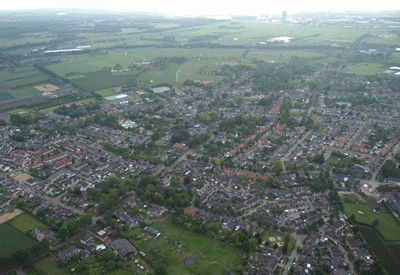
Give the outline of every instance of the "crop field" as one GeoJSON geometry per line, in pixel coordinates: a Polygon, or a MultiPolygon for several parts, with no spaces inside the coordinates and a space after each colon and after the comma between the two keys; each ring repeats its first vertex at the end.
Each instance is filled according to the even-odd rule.
{"type": "Polygon", "coordinates": [[[0,253],[0,258],[12,256],[11,255],[20,249],[29,249],[37,243],[35,241],[25,234],[9,225],[10,224],[0,224],[0,248],[1,246],[0,253]]]}
{"type": "Polygon", "coordinates": [[[39,94],[41,94],[42,93],[30,85],[29,87],[25,87],[13,90],[7,92],[10,94],[16,99],[27,98],[35,96],[39,94]]]}
{"type": "Polygon", "coordinates": [[[22,67],[21,69],[12,71],[5,74],[0,74],[0,81],[7,83],[9,85],[18,87],[19,86],[31,85],[45,81],[49,79],[49,76],[48,76],[37,69],[32,67],[22,67]]]}
{"type": "Polygon", "coordinates": [[[372,211],[374,209],[370,205],[359,203],[344,203],[344,211],[348,218],[353,214],[354,214],[356,221],[362,223],[366,224],[371,225],[376,218],[379,222],[377,228],[377,229],[387,241],[400,241],[400,226],[392,215],[388,213],[381,213],[377,214],[372,211]],[[360,211],[365,214],[357,212],[360,211]]]}
{"type": "Polygon", "coordinates": [[[171,218],[168,218],[163,221],[152,226],[163,234],[157,239],[151,238],[151,242],[145,245],[151,250],[155,248],[159,250],[161,255],[168,255],[171,260],[178,264],[171,264],[168,270],[170,274],[222,274],[225,272],[235,270],[241,262],[241,258],[242,252],[238,249],[205,236],[191,231],[185,231],[178,226],[173,224],[171,218]],[[187,269],[183,265],[183,260],[192,255],[195,262],[196,263],[187,269]],[[175,240],[183,246],[180,248],[172,243],[171,240],[175,240]],[[163,238],[167,235],[167,239],[163,238]],[[181,250],[180,254],[177,250],[181,250]]]}
{"type": "Polygon", "coordinates": [[[85,74],[85,78],[81,78],[72,80],[70,81],[82,89],[86,91],[94,91],[116,86],[120,86],[128,83],[132,78],[131,76],[118,76],[114,75],[109,71],[100,71],[96,72],[90,73],[85,74]]]}
{"type": "Polygon", "coordinates": [[[389,275],[396,275],[400,269],[400,262],[399,245],[386,245],[377,232],[372,228],[364,226],[360,226],[359,229],[365,239],[372,248],[377,257],[382,260],[385,268],[389,275]],[[390,249],[393,248],[394,250],[390,249]]]}

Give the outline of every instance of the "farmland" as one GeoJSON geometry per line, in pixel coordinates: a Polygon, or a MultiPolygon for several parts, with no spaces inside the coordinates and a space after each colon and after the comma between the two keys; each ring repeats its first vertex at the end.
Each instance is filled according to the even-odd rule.
{"type": "Polygon", "coordinates": [[[98,72],[94,72],[85,74],[85,77],[71,80],[72,84],[73,83],[82,89],[86,91],[93,91],[100,90],[111,87],[123,85],[129,83],[134,78],[131,76],[125,76],[127,75],[119,76],[114,75],[109,71],[100,71],[98,72]]]}
{"type": "Polygon", "coordinates": [[[377,232],[373,228],[364,226],[360,226],[359,229],[365,239],[372,248],[377,257],[383,261],[383,264],[389,275],[393,275],[398,274],[398,270],[400,270],[400,256],[399,252],[398,245],[392,245],[390,246],[386,245],[377,232]]]}
{"type": "Polygon", "coordinates": [[[369,205],[361,203],[344,203],[345,213],[348,217],[354,214],[356,222],[371,225],[376,218],[379,222],[377,228],[377,229],[387,241],[400,241],[400,227],[397,221],[388,213],[373,213],[373,208],[369,205]],[[359,213],[360,210],[364,214],[359,213]]]}
{"type": "Polygon", "coordinates": [[[9,225],[10,224],[0,224],[0,237],[1,235],[0,242],[0,258],[12,256],[11,255],[20,249],[29,249],[37,243],[25,234],[9,225]]]}

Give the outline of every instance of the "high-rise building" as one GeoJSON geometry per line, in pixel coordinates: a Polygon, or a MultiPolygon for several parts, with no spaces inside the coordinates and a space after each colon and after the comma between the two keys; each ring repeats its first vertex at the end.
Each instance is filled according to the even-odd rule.
{"type": "Polygon", "coordinates": [[[284,20],[285,21],[287,17],[287,13],[288,12],[284,11],[282,13],[282,20],[284,20]]]}

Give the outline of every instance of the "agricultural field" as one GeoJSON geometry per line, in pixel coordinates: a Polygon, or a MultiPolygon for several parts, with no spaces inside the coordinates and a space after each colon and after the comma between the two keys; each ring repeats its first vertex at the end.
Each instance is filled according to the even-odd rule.
{"type": "Polygon", "coordinates": [[[15,228],[24,233],[28,232],[29,230],[33,230],[36,228],[40,230],[44,231],[48,230],[48,226],[26,213],[23,213],[9,222],[10,225],[15,228]]]}
{"type": "Polygon", "coordinates": [[[359,75],[368,75],[379,74],[386,70],[387,68],[379,64],[373,63],[375,64],[370,64],[363,63],[356,65],[348,66],[348,70],[352,73],[359,75]]]}
{"type": "Polygon", "coordinates": [[[373,228],[364,226],[359,226],[360,231],[363,236],[367,242],[372,248],[376,256],[383,261],[384,266],[389,275],[396,275],[400,269],[400,262],[399,245],[386,245],[377,232],[373,228]],[[393,248],[394,250],[390,249],[393,248]]]}
{"type": "Polygon", "coordinates": [[[12,100],[16,99],[20,99],[32,97],[38,95],[42,93],[30,85],[29,87],[17,88],[19,89],[12,90],[8,90],[10,91],[0,93],[0,102],[12,100]]]}
{"type": "Polygon", "coordinates": [[[0,258],[12,256],[11,255],[20,249],[28,249],[38,243],[25,234],[13,227],[8,224],[0,224],[0,248],[1,246],[0,253],[0,258]]]}
{"type": "Polygon", "coordinates": [[[1,88],[6,91],[10,89],[4,86],[4,84],[8,84],[11,87],[17,87],[31,85],[38,83],[41,83],[49,79],[49,76],[48,76],[37,69],[32,67],[22,67],[22,68],[10,71],[1,71],[0,76],[0,81],[2,84],[0,87],[1,88]]]}
{"type": "Polygon", "coordinates": [[[381,234],[387,241],[400,241],[400,226],[393,216],[388,213],[374,213],[373,209],[370,205],[362,203],[344,203],[344,211],[348,218],[349,217],[354,214],[356,222],[365,224],[372,225],[374,220],[378,219],[379,223],[378,224],[377,229],[381,234]],[[359,213],[360,210],[363,214],[359,213]]]}
{"type": "Polygon", "coordinates": [[[119,86],[129,83],[134,78],[131,76],[127,76],[125,75],[121,76],[113,75],[110,71],[101,71],[89,73],[85,74],[85,78],[74,79],[70,81],[83,90],[88,91],[94,91],[112,87],[119,86]]]}

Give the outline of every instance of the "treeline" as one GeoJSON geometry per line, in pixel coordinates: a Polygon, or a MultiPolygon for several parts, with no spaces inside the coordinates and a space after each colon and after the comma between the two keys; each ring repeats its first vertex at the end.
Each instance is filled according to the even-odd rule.
{"type": "Polygon", "coordinates": [[[40,118],[40,116],[35,115],[35,116],[27,114],[12,114],[11,113],[10,118],[11,123],[17,126],[26,125],[31,125],[38,122],[40,118]]]}
{"type": "MultiPolygon", "coordinates": [[[[137,191],[137,195],[156,204],[162,205],[177,210],[180,208],[186,207],[190,205],[193,196],[193,192],[185,189],[185,188],[178,187],[179,183],[177,179],[171,179],[171,185],[166,188],[161,192],[156,192],[156,185],[159,185],[159,183],[154,175],[150,175],[146,174],[141,177],[139,184],[139,188],[137,191]]],[[[190,180],[186,183],[190,183],[190,180]]]]}
{"type": "Polygon", "coordinates": [[[79,117],[100,109],[100,105],[97,101],[96,103],[82,106],[79,106],[75,104],[73,104],[69,107],[65,106],[66,105],[60,106],[60,107],[53,110],[53,112],[61,115],[68,116],[71,118],[74,118],[79,117]]]}
{"type": "MultiPolygon", "coordinates": [[[[18,266],[22,266],[25,268],[31,266],[33,262],[33,260],[42,254],[47,252],[48,250],[48,242],[44,241],[40,242],[42,243],[38,243],[33,246],[29,249],[21,249],[12,254],[10,257],[2,258],[0,258],[0,272],[1,270],[5,270],[18,266]]],[[[7,248],[3,248],[1,249],[5,249],[7,248]]]]}

